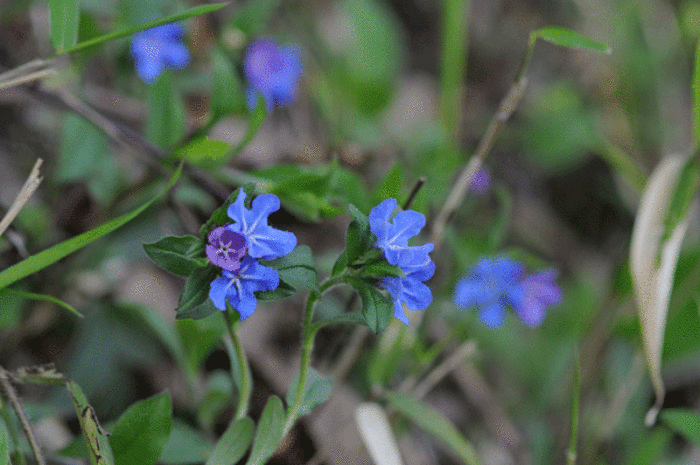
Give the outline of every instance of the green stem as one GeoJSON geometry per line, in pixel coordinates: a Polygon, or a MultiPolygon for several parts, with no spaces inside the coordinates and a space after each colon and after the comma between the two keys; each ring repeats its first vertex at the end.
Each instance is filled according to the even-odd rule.
{"type": "Polygon", "coordinates": [[[226,321],[226,325],[234,351],[230,351],[231,347],[227,345],[227,349],[229,352],[229,356],[233,356],[236,362],[232,359],[232,365],[237,362],[239,375],[239,398],[234,419],[237,420],[247,416],[252,389],[251,375],[248,363],[238,333],[239,314],[231,312],[228,308],[223,315],[226,321]]]}
{"type": "Polygon", "coordinates": [[[580,364],[580,359],[577,350],[576,352],[576,361],[573,386],[571,420],[570,434],[569,447],[567,451],[567,465],[575,465],[577,456],[577,442],[578,434],[579,412],[579,405],[581,381],[580,364]]]}
{"type": "Polygon", "coordinates": [[[15,461],[18,465],[24,465],[26,463],[19,447],[19,437],[14,427],[14,422],[10,415],[9,409],[2,403],[2,397],[0,397],[0,412],[2,415],[4,422],[14,449],[13,454],[15,461]]]}
{"type": "Polygon", "coordinates": [[[289,409],[286,422],[283,429],[282,437],[284,438],[289,432],[298,418],[303,402],[306,385],[315,335],[321,326],[319,325],[312,325],[313,316],[316,304],[324,293],[332,287],[345,282],[346,274],[344,273],[337,276],[329,278],[319,286],[319,291],[311,291],[307,299],[303,323],[303,330],[302,353],[299,380],[292,405],[289,409]]]}

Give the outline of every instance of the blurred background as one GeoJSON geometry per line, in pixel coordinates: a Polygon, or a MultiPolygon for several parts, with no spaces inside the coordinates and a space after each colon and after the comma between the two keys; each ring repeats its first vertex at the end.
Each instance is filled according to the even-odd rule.
{"type": "MultiPolygon", "coordinates": [[[[270,217],[271,225],[295,232],[300,243],[311,247],[321,276],[327,275],[344,244],[348,202],[365,212],[388,196],[404,201],[420,176],[428,179],[411,208],[426,214],[428,229],[518,73],[532,30],[551,25],[565,26],[611,47],[608,55],[537,42],[527,72],[529,88],[483,163],[492,180],[484,193],[470,193],[452,218],[443,246],[434,252],[433,303],[409,329],[391,325],[382,336],[356,332],[353,327],[333,326],[319,333],[313,363],[322,373],[335,372],[347,346],[359,347],[347,374],[337,379],[332,399],[301,421],[270,463],[369,463],[351,420],[357,403],[405,380],[422,376],[464,342],[475,344],[468,358],[424,396],[476,446],[484,464],[563,464],[568,440],[572,386],[577,356],[581,364],[581,410],[577,464],[698,463],[700,451],[662,425],[646,428],[642,419],[654,401],[643,358],[627,257],[636,206],[646,178],[662,156],[691,150],[691,78],[694,48],[700,36],[700,5],[696,1],[538,0],[444,0],[235,1],[216,12],[186,20],[184,40],[191,53],[189,67],[171,73],[172,85],[160,98],[137,77],[126,38],[57,59],[54,74],[41,81],[0,91],[0,209],[9,207],[38,157],[44,159],[42,184],[0,241],[0,268],[99,225],[143,203],[158,191],[174,152],[197,133],[236,145],[249,133],[251,116],[245,105],[244,53],[251,41],[266,37],[300,47],[304,72],[293,104],[275,108],[233,160],[191,160],[190,168],[167,197],[121,229],[14,286],[18,289],[48,294],[70,303],[86,315],[82,321],[54,304],[4,296],[0,301],[0,364],[8,369],[50,363],[80,384],[104,425],[116,419],[131,403],[167,389],[173,398],[174,428],[160,463],[201,463],[232,417],[229,360],[218,338],[224,330],[219,317],[175,321],[175,307],[185,281],[156,268],[141,246],[169,234],[193,234],[235,188],[250,181],[282,198],[282,209],[270,217]],[[481,256],[508,253],[533,269],[556,268],[565,298],[538,329],[527,328],[511,316],[495,331],[452,304],[453,286],[481,256]],[[154,130],[164,106],[171,117],[169,137],[154,130]],[[286,181],[310,174],[323,182],[305,184],[286,181]]],[[[670,310],[663,357],[668,407],[698,408],[700,393],[697,219],[693,221],[680,261],[670,310]]],[[[302,294],[282,302],[262,303],[240,329],[254,375],[253,416],[257,418],[269,394],[284,395],[298,367],[302,294]]],[[[17,0],[0,5],[0,71],[51,55],[47,3],[17,0]]],[[[81,0],[79,41],[195,6],[197,2],[114,0],[81,0]]],[[[78,426],[66,392],[41,387],[20,390],[45,449],[72,455],[78,426]]],[[[410,423],[397,419],[396,429],[406,464],[459,463],[454,456],[410,423]]],[[[333,312],[348,306],[349,292],[332,292],[318,311],[333,312]]]]}

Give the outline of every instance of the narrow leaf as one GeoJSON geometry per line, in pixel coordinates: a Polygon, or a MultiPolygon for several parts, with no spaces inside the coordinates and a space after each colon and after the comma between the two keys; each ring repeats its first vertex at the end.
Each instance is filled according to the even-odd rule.
{"type": "Polygon", "coordinates": [[[149,140],[162,147],[171,147],[177,143],[183,135],[185,124],[185,110],[180,96],[175,88],[171,74],[164,71],[149,88],[148,99],[148,108],[147,133],[149,140]]]}
{"type": "Polygon", "coordinates": [[[640,200],[631,239],[630,254],[630,265],[641,326],[643,344],[648,368],[656,395],[656,404],[648,413],[646,420],[647,425],[653,424],[662,405],[665,391],[661,375],[661,357],[665,325],[673,279],[681,244],[688,226],[688,218],[683,219],[673,230],[668,240],[663,242],[664,223],[671,198],[685,162],[683,158],[676,156],[669,156],[661,161],[649,179],[647,186],[640,200]]]}
{"type": "Polygon", "coordinates": [[[680,174],[671,198],[664,222],[664,232],[662,236],[662,242],[666,242],[676,227],[683,219],[687,217],[688,211],[700,188],[700,164],[698,158],[690,157],[683,167],[680,174]]]}
{"type": "Polygon", "coordinates": [[[250,118],[246,132],[243,138],[234,148],[229,154],[225,156],[224,161],[228,161],[236,157],[253,139],[262,125],[265,119],[267,113],[266,110],[264,98],[259,94],[257,98],[256,106],[250,118]]]}
{"type": "Polygon", "coordinates": [[[119,228],[140,214],[170,189],[177,180],[181,172],[182,164],[175,171],[165,188],[161,193],[134,210],[110,221],[94,229],[62,242],[41,252],[37,253],[14,265],[0,272],[0,290],[54,263],[72,253],[77,251],[103,236],[119,228]]]}
{"type": "Polygon", "coordinates": [[[162,452],[168,440],[172,424],[172,409],[169,394],[165,392],[133,404],[119,419],[109,440],[113,455],[115,465],[152,465],[156,463],[162,452]]]}
{"type": "MultiPolygon", "coordinates": [[[[184,315],[191,315],[193,310],[208,300],[211,282],[218,277],[219,273],[217,267],[210,265],[205,265],[194,270],[189,278],[181,295],[177,309],[177,318],[184,318],[184,315]]],[[[192,315],[187,317],[192,318],[192,315]]]]}
{"type": "Polygon", "coordinates": [[[282,438],[283,427],[286,419],[282,402],[280,398],[274,395],[270,396],[260,419],[253,443],[252,450],[247,465],[260,465],[265,463],[269,457],[273,455],[282,438]]]}
{"type": "Polygon", "coordinates": [[[87,448],[92,465],[114,465],[114,462],[106,432],[103,430],[98,421],[93,408],[89,405],[86,397],[77,383],[71,381],[66,383],[67,388],[75,409],[87,448]]]}
{"type": "Polygon", "coordinates": [[[690,441],[692,441],[696,446],[700,446],[700,416],[697,412],[680,409],[666,409],[661,412],[661,419],[668,427],[680,434],[690,441]]]}
{"type": "Polygon", "coordinates": [[[479,464],[480,462],[473,446],[468,442],[451,422],[439,411],[419,400],[417,400],[407,395],[395,392],[386,392],[386,398],[400,413],[414,422],[423,429],[448,447],[459,456],[464,463],[471,465],[479,464]]]}
{"type": "Polygon", "coordinates": [[[348,281],[361,296],[363,306],[362,311],[366,323],[373,332],[377,333],[383,330],[388,324],[393,313],[393,304],[377,289],[373,286],[362,280],[354,277],[349,277],[348,281]]]}
{"type": "Polygon", "coordinates": [[[208,168],[218,166],[222,164],[226,161],[225,155],[229,151],[231,147],[228,143],[210,138],[205,135],[192,140],[182,147],[177,150],[176,155],[177,159],[183,159],[195,165],[208,168]]]}
{"type": "Polygon", "coordinates": [[[83,318],[85,316],[72,306],[61,300],[51,296],[43,294],[39,294],[28,292],[4,288],[6,289],[0,289],[0,295],[7,295],[19,297],[30,300],[35,300],[46,301],[51,302],[67,310],[78,317],[83,318]]]}
{"type": "Polygon", "coordinates": [[[4,427],[0,425],[0,465],[10,465],[9,448],[8,439],[7,434],[4,427]]]}
{"type": "Polygon", "coordinates": [[[352,264],[358,258],[366,252],[372,246],[374,237],[370,230],[368,216],[361,212],[353,204],[348,204],[348,210],[353,219],[348,228],[346,239],[346,246],[348,263],[352,264]]]}
{"type": "Polygon", "coordinates": [[[50,18],[50,32],[52,44],[58,53],[62,53],[67,49],[74,46],[77,43],[80,14],[79,0],[49,0],[50,18]]]}
{"type": "Polygon", "coordinates": [[[86,41],[79,43],[72,47],[63,50],[56,53],[59,55],[75,52],[99,45],[108,41],[124,37],[130,36],[140,31],[153,28],[165,24],[180,21],[188,18],[205,14],[221,9],[230,4],[227,2],[214,4],[197,6],[183,12],[143,23],[138,25],[118,30],[86,41]]]}
{"type": "Polygon", "coordinates": [[[254,426],[252,420],[246,417],[238,419],[228,427],[217,443],[212,454],[207,461],[205,465],[232,465],[238,462],[245,454],[252,441],[254,426]]]}
{"type": "Polygon", "coordinates": [[[404,462],[402,462],[397,442],[392,432],[388,417],[380,405],[373,403],[363,403],[356,408],[355,413],[355,421],[361,437],[374,462],[378,465],[400,465],[404,462]]]}
{"type": "Polygon", "coordinates": [[[169,236],[151,244],[144,244],[143,246],[146,253],[158,266],[174,274],[187,277],[191,275],[193,271],[202,264],[196,258],[195,252],[201,251],[202,241],[196,237],[190,236],[169,236]]]}
{"type": "Polygon", "coordinates": [[[692,81],[693,117],[693,123],[695,143],[696,147],[700,146],[700,41],[699,39],[696,46],[694,67],[692,81]]]}
{"type": "Polygon", "coordinates": [[[244,93],[240,80],[234,68],[229,54],[225,53],[218,47],[214,47],[211,53],[213,72],[213,79],[211,95],[212,105],[212,117],[216,120],[226,116],[233,112],[243,108],[243,98],[241,97],[244,93]]]}
{"type": "Polygon", "coordinates": [[[566,28],[555,26],[550,26],[536,30],[531,33],[531,37],[538,38],[555,44],[561,46],[569,48],[583,48],[608,54],[611,54],[611,49],[605,44],[588,38],[572,30],[566,28]]]}

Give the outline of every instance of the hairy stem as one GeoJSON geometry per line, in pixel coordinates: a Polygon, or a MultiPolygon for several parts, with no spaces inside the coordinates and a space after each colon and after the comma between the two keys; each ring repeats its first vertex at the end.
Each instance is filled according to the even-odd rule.
{"type": "Polygon", "coordinates": [[[33,454],[38,465],[45,465],[45,462],[35,437],[33,433],[28,419],[19,400],[15,390],[10,382],[8,374],[4,368],[0,367],[0,385],[8,400],[15,412],[20,422],[28,441],[33,454]]]}
{"type": "MultiPolygon", "coordinates": [[[[227,307],[224,317],[226,321],[226,326],[231,340],[233,352],[230,356],[233,356],[232,363],[237,363],[240,380],[239,389],[239,398],[234,419],[234,421],[245,417],[248,412],[250,399],[252,391],[251,375],[247,359],[240,340],[238,336],[238,328],[239,316],[230,312],[227,307]]],[[[227,350],[231,351],[231,347],[227,346],[227,350]]]]}

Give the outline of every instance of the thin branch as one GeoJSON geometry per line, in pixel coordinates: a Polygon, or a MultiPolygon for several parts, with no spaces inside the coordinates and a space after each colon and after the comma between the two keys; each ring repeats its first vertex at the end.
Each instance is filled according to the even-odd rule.
{"type": "Polygon", "coordinates": [[[10,373],[0,366],[0,385],[14,410],[21,424],[35,458],[38,465],[47,465],[41,453],[40,449],[32,431],[29,421],[24,411],[14,388],[10,382],[10,373]]]}
{"type": "Polygon", "coordinates": [[[56,73],[54,66],[54,60],[46,60],[36,59],[9,71],[0,74],[0,91],[16,86],[31,82],[56,73]]]}
{"type": "Polygon", "coordinates": [[[485,134],[471,159],[460,175],[441,210],[432,227],[430,242],[434,243],[436,249],[441,246],[447,222],[462,202],[469,189],[472,180],[495,141],[498,134],[517,106],[523,96],[528,83],[527,78],[523,77],[512,85],[508,93],[502,101],[497,112],[492,118],[485,134]]]}
{"type": "Polygon", "coordinates": [[[42,179],[39,175],[39,169],[44,160],[38,158],[29,176],[6,214],[0,222],[0,237],[2,235],[12,222],[31,196],[38,187],[42,179]]]}

